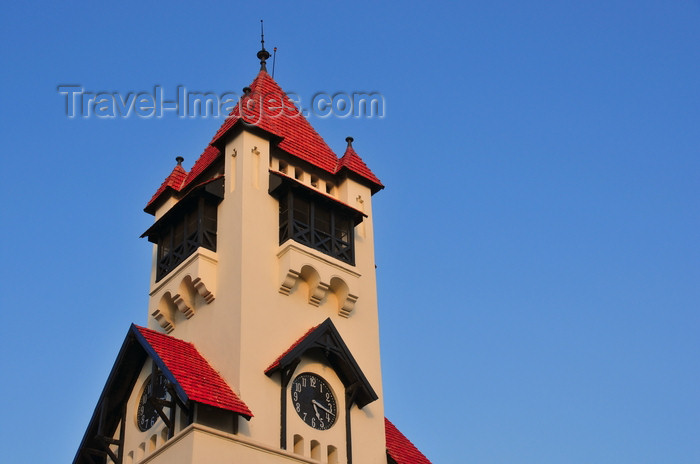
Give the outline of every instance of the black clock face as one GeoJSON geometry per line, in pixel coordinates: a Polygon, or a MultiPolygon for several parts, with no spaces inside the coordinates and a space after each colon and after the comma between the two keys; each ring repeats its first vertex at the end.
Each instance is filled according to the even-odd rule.
{"type": "Polygon", "coordinates": [[[155,390],[150,375],[146,381],[139,401],[137,413],[137,423],[140,430],[145,431],[151,428],[158,419],[159,416],[155,408],[148,402],[148,398],[153,397],[159,399],[166,399],[168,382],[160,372],[156,377],[155,390]]]}
{"type": "Polygon", "coordinates": [[[319,376],[311,373],[302,373],[295,378],[291,386],[291,394],[292,404],[299,417],[308,425],[318,430],[326,430],[333,426],[337,417],[337,412],[336,401],[332,392],[326,381],[319,376]]]}

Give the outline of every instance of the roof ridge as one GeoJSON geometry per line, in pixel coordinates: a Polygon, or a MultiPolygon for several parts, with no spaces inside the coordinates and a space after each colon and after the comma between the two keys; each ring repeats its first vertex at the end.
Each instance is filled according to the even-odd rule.
{"type": "Polygon", "coordinates": [[[295,348],[305,339],[318,328],[322,324],[319,324],[312,327],[308,330],[300,337],[286,350],[280,355],[263,371],[267,374],[273,369],[279,366],[280,361],[295,348]]]}
{"type": "Polygon", "coordinates": [[[188,172],[182,167],[181,162],[178,163],[164,180],[158,190],[154,194],[147,204],[147,208],[157,200],[163,192],[170,188],[176,191],[180,191],[187,176],[188,172]]]}
{"type": "Polygon", "coordinates": [[[385,188],[381,182],[352,147],[352,137],[345,138],[348,141],[348,145],[343,155],[338,161],[335,173],[339,172],[344,168],[345,168],[359,175],[375,184],[379,189],[385,188]]]}
{"type": "MultiPolygon", "coordinates": [[[[219,128],[210,142],[194,164],[189,172],[183,170],[185,174],[184,178],[174,191],[186,190],[221,154],[221,145],[223,137],[236,127],[254,126],[278,138],[277,147],[297,158],[331,174],[337,174],[340,169],[346,168],[370,182],[374,193],[384,187],[353,149],[348,159],[343,160],[348,152],[340,159],[311,124],[303,112],[280,86],[265,70],[261,69],[249,87],[244,88],[244,94],[238,101],[228,116],[219,128]]],[[[152,213],[154,203],[168,187],[166,182],[154,195],[146,206],[146,211],[152,213]]]]}
{"type": "Polygon", "coordinates": [[[225,121],[214,136],[210,144],[215,144],[235,125],[240,121],[244,124],[253,125],[282,138],[279,147],[285,151],[333,174],[337,163],[338,157],[308,121],[302,112],[280,86],[265,70],[261,70],[235,106],[225,121]]]}
{"type": "Polygon", "coordinates": [[[387,453],[397,464],[432,464],[423,453],[415,447],[415,445],[402,433],[401,433],[389,419],[385,417],[385,429],[387,453]]]}

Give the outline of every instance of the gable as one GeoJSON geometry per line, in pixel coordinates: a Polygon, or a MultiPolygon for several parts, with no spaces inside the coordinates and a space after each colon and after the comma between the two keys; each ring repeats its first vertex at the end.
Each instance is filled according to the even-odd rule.
{"type": "Polygon", "coordinates": [[[167,193],[184,191],[202,180],[202,176],[207,170],[222,154],[222,146],[231,134],[243,129],[254,130],[265,133],[281,150],[322,170],[334,175],[345,175],[349,173],[370,186],[373,194],[384,187],[351,146],[340,159],[313,127],[279,85],[265,70],[261,70],[224,122],[220,127],[209,144],[198,158],[189,172],[185,171],[179,164],[167,178],[149,201],[145,209],[149,214],[153,214],[167,193]]]}
{"type": "Polygon", "coordinates": [[[144,348],[165,375],[175,386],[183,402],[192,401],[237,413],[249,420],[253,415],[243,401],[235,394],[224,380],[201,355],[192,344],[147,328],[132,325],[132,329],[144,348]]]}
{"type": "Polygon", "coordinates": [[[302,356],[311,351],[319,351],[327,360],[329,365],[334,369],[346,388],[353,390],[353,401],[361,408],[378,399],[378,397],[346,345],[332,321],[329,317],[321,324],[310,329],[284,352],[265,370],[265,374],[270,376],[279,370],[283,371],[296,365],[302,356]]]}
{"type": "Polygon", "coordinates": [[[190,406],[194,403],[202,404],[243,416],[248,420],[254,415],[245,404],[202,356],[192,344],[158,332],[132,324],[123,343],[89,423],[73,462],[75,464],[92,464],[96,462],[104,462],[105,457],[121,448],[123,454],[124,438],[124,422],[127,416],[126,406],[145,363],[149,358],[170,383],[176,396],[175,401],[182,406],[190,406]],[[117,438],[113,437],[118,430],[121,436],[117,438]]]}
{"type": "Polygon", "coordinates": [[[238,124],[255,126],[269,133],[281,138],[278,146],[282,150],[330,173],[334,173],[337,166],[337,158],[335,154],[312,126],[282,89],[266,71],[261,70],[249,88],[250,92],[245,94],[240,100],[227,119],[214,136],[211,145],[217,146],[219,142],[229,130],[238,124]]]}

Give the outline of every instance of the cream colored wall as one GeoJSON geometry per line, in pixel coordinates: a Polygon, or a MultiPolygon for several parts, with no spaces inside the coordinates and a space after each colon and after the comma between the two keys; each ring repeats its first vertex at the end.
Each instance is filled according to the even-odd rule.
{"type": "Polygon", "coordinates": [[[307,457],[311,456],[310,446],[312,440],[319,442],[321,447],[321,460],[327,463],[327,451],[329,444],[337,449],[338,462],[346,462],[346,449],[345,404],[344,386],[332,368],[325,364],[319,359],[312,359],[306,358],[301,361],[292,375],[292,379],[302,373],[309,372],[317,374],[327,381],[334,395],[336,402],[336,421],[330,429],[321,431],[310,427],[303,422],[295,410],[291,395],[291,381],[285,392],[287,403],[286,415],[287,419],[287,442],[289,451],[294,451],[294,436],[298,434],[303,440],[303,451],[302,455],[307,457]]]}
{"type": "Polygon", "coordinates": [[[275,464],[308,463],[318,464],[319,461],[308,459],[274,447],[268,447],[252,441],[239,435],[234,435],[196,424],[193,424],[176,436],[163,447],[143,460],[143,464],[242,464],[275,464]]]}
{"type": "MultiPolygon", "coordinates": [[[[161,308],[172,315],[171,335],[192,342],[256,415],[248,422],[240,420],[239,434],[264,445],[279,449],[280,419],[280,387],[278,374],[271,379],[264,374],[265,368],[311,327],[330,317],[380,399],[360,410],[355,406],[352,411],[353,461],[360,464],[385,463],[384,418],[380,360],[372,218],[370,189],[351,180],[345,180],[333,189],[339,200],[365,212],[368,216],[355,231],[355,267],[294,242],[294,259],[285,260],[278,257],[291,242],[279,246],[278,201],[268,193],[269,167],[277,168],[277,160],[270,160],[269,141],[245,131],[228,142],[224,150],[225,164],[225,196],[218,209],[217,253],[211,253],[209,264],[201,264],[202,257],[195,257],[182,264],[159,284],[152,284],[149,308],[149,328],[164,330],[162,323],[152,314],[161,308]],[[357,299],[348,317],[339,314],[337,298],[320,288],[313,289],[298,279],[286,294],[279,292],[290,266],[302,267],[313,266],[327,285],[333,277],[341,277],[357,299]],[[194,297],[194,313],[188,319],[173,300],[185,275],[200,278],[215,299],[208,301],[197,292],[194,297]],[[309,292],[322,296],[310,304],[309,292]],[[166,293],[171,297],[170,305],[163,303],[166,293]]],[[[303,423],[294,425],[295,414],[288,413],[288,449],[292,450],[291,430],[305,430],[309,438],[317,432],[303,423]]],[[[344,427],[344,422],[335,424],[327,434],[345,457],[345,442],[338,434],[344,427]]],[[[341,386],[333,384],[338,397],[343,397],[341,386]]],[[[332,377],[324,370],[323,378],[332,377]]],[[[329,177],[322,179],[337,183],[329,177]]]]}
{"type": "MultiPolygon", "coordinates": [[[[138,428],[137,421],[137,412],[140,398],[143,391],[145,382],[151,374],[152,370],[152,363],[150,359],[147,359],[138,377],[133,390],[127,402],[126,417],[125,421],[124,464],[135,464],[139,462],[144,458],[152,454],[164,445],[167,441],[167,428],[164,422],[160,419],[148,430],[143,432],[138,428]],[[154,436],[155,442],[151,443],[154,436]]],[[[179,432],[179,425],[182,419],[178,408],[175,424],[175,432],[179,432]]],[[[119,429],[115,434],[116,439],[119,435],[119,429]]]]}

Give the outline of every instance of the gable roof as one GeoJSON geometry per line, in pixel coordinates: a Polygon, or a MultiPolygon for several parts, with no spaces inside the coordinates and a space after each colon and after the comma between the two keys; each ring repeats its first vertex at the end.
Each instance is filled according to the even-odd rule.
{"type": "Polygon", "coordinates": [[[175,191],[176,192],[180,190],[187,175],[187,171],[182,166],[179,161],[173,170],[170,174],[169,174],[149,201],[147,208],[152,205],[155,206],[156,201],[168,190],[171,192],[175,191]]]}
{"type": "Polygon", "coordinates": [[[327,318],[324,322],[310,329],[272,362],[265,371],[266,375],[270,376],[279,370],[283,371],[294,366],[304,354],[311,350],[318,350],[327,360],[345,386],[355,385],[355,393],[353,401],[361,408],[379,398],[376,394],[331,320],[327,318]]]}
{"type": "Polygon", "coordinates": [[[335,173],[337,165],[337,158],[335,154],[281,88],[265,70],[261,70],[250,86],[250,92],[244,95],[212,139],[211,144],[215,145],[233,126],[240,122],[255,126],[282,139],[278,145],[280,149],[330,173],[335,173]]]}
{"type": "Polygon", "coordinates": [[[138,339],[143,342],[143,347],[154,360],[169,380],[182,390],[184,401],[189,400],[223,409],[232,411],[250,419],[253,415],[243,401],[235,394],[224,380],[202,356],[192,344],[147,328],[131,325],[138,339]]]}
{"type": "Polygon", "coordinates": [[[216,133],[210,143],[188,172],[181,168],[184,173],[184,179],[179,169],[176,178],[169,182],[173,173],[165,181],[147,204],[145,211],[154,214],[157,200],[170,188],[175,191],[184,190],[195,183],[197,179],[221,154],[220,148],[224,142],[226,135],[238,128],[250,128],[254,127],[274,136],[280,149],[314,166],[334,175],[345,169],[358,175],[360,179],[369,182],[373,194],[384,187],[353,149],[351,155],[346,154],[340,160],[282,89],[265,70],[261,70],[249,87],[250,91],[244,94],[216,133]],[[181,181],[177,187],[175,179],[181,181]]]}
{"type": "Polygon", "coordinates": [[[253,415],[251,411],[201,355],[192,344],[158,332],[131,324],[124,341],[98,401],[73,462],[74,464],[93,463],[92,459],[85,457],[93,451],[101,449],[104,444],[99,435],[111,437],[117,429],[125,408],[145,361],[150,357],[172,385],[179,401],[185,404],[189,401],[205,404],[241,415],[249,420],[253,415]]]}
{"type": "Polygon", "coordinates": [[[283,364],[283,360],[285,360],[291,352],[297,348],[303,341],[319,327],[318,325],[311,328],[303,335],[298,339],[286,350],[268,366],[265,370],[265,374],[269,375],[279,368],[283,364]]]}
{"type": "Polygon", "coordinates": [[[385,427],[387,454],[396,464],[431,464],[429,460],[415,447],[411,441],[407,438],[385,417],[385,427]]]}
{"type": "Polygon", "coordinates": [[[354,149],[352,145],[352,137],[347,137],[348,145],[342,158],[339,160],[336,172],[340,172],[345,169],[358,175],[368,180],[373,184],[372,191],[374,193],[384,187],[380,180],[379,180],[359,156],[354,149]]]}
{"type": "Polygon", "coordinates": [[[216,146],[208,145],[195,163],[182,184],[182,188],[188,187],[194,183],[198,176],[204,172],[219,156],[221,152],[216,146]]]}

